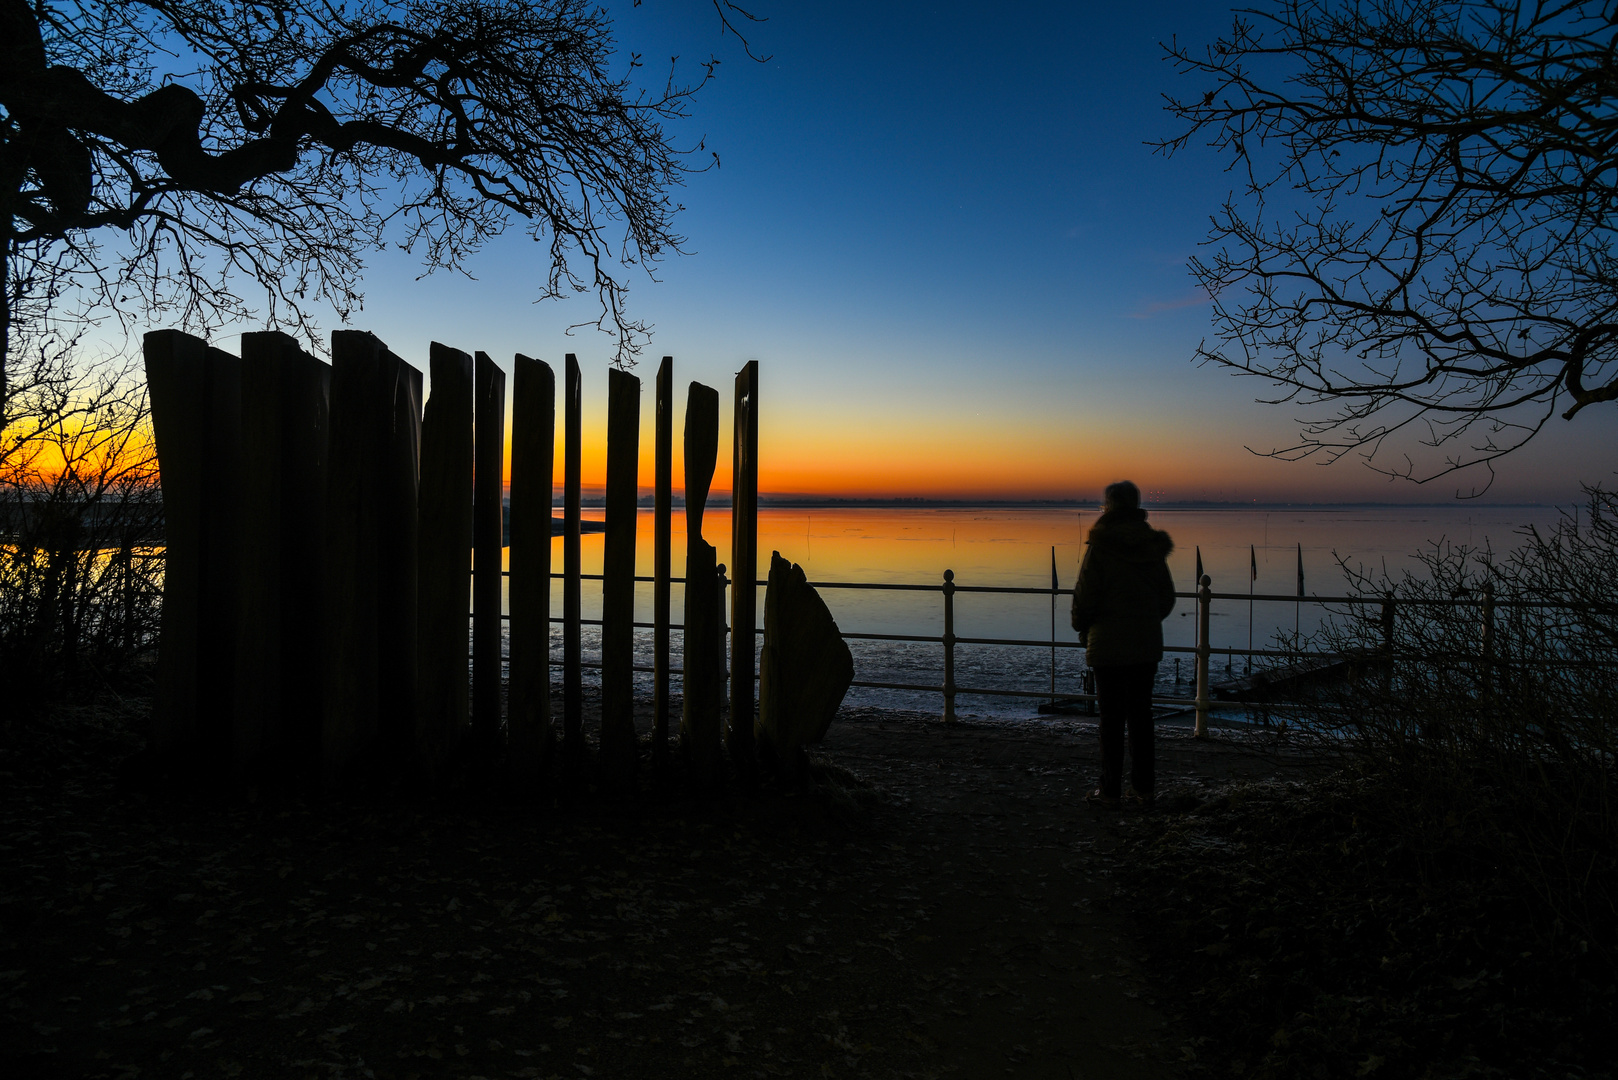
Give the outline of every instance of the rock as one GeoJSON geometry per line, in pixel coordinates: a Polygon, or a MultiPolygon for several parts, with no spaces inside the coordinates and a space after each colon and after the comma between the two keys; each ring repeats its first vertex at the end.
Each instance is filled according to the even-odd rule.
{"type": "Polygon", "coordinates": [[[773,769],[796,774],[799,770],[804,748],[822,739],[852,682],[854,674],[852,656],[831,613],[817,591],[808,584],[802,568],[773,551],[765,603],[759,714],[756,729],[760,755],[773,769]]]}

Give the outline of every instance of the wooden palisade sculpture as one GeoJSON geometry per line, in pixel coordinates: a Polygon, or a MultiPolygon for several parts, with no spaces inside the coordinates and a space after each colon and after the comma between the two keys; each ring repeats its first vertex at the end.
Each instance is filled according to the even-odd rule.
{"type": "Polygon", "coordinates": [[[552,369],[542,362],[519,354],[515,359],[513,395],[508,622],[509,685],[508,694],[508,752],[513,775],[519,786],[528,786],[544,772],[555,741],[551,721],[549,647],[551,579],[551,508],[553,487],[555,378],[552,369]]]}
{"type": "Polygon", "coordinates": [[[694,783],[701,788],[717,784],[722,770],[721,704],[724,691],[722,606],[717,581],[717,552],[702,537],[702,519],[717,457],[719,414],[718,391],[693,381],[689,389],[685,421],[684,448],[687,543],[684,619],[682,749],[694,783]]]}
{"type": "Polygon", "coordinates": [[[422,463],[419,542],[417,751],[427,783],[434,788],[444,785],[469,721],[469,670],[466,661],[468,584],[472,568],[474,476],[474,357],[435,342],[430,347],[431,396],[425,404],[422,428],[422,463]]]}
{"type": "Polygon", "coordinates": [[[637,522],[640,380],[627,372],[614,368],[608,370],[608,428],[601,648],[602,722],[600,741],[600,777],[610,787],[623,791],[633,784],[637,755],[633,707],[633,641],[635,547],[637,522]]]}

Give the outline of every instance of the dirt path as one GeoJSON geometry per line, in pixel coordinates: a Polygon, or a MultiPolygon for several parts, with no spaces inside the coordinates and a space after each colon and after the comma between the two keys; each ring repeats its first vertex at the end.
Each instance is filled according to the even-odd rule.
{"type": "MultiPolygon", "coordinates": [[[[1113,905],[1108,854],[1140,819],[1085,810],[1080,799],[1095,773],[1094,733],[1081,723],[963,725],[861,709],[835,724],[823,756],[878,789],[860,812],[845,800],[800,795],[534,811],[412,810],[325,806],[205,808],[118,794],[102,759],[128,738],[91,729],[57,747],[8,747],[0,766],[0,1072],[13,1077],[414,1077],[998,1076],[1072,1078],[1174,1077],[1184,1042],[1155,1000],[1113,905]]],[[[1224,739],[1202,743],[1165,736],[1159,766],[1171,798],[1227,775],[1258,775],[1299,766],[1224,739]]]]}

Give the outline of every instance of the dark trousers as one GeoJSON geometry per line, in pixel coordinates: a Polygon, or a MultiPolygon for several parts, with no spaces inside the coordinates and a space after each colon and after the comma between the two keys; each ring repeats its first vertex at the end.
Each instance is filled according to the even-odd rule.
{"type": "Polygon", "coordinates": [[[1120,793],[1126,728],[1128,737],[1132,787],[1141,795],[1153,793],[1155,781],[1155,754],[1151,699],[1157,663],[1093,667],[1100,717],[1100,734],[1102,763],[1100,789],[1104,796],[1118,797],[1120,793]]]}

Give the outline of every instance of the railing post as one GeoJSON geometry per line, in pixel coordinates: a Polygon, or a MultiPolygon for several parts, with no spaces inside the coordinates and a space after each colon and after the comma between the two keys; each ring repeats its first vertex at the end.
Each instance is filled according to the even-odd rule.
{"type": "Polygon", "coordinates": [[[1210,699],[1209,664],[1211,652],[1209,640],[1209,622],[1211,602],[1211,576],[1203,575],[1198,583],[1197,606],[1196,691],[1194,736],[1199,738],[1206,737],[1210,699]]]}
{"type": "Polygon", "coordinates": [[[944,697],[944,721],[951,724],[957,720],[955,708],[954,651],[955,644],[953,599],[956,589],[953,570],[947,568],[943,574],[944,624],[943,637],[944,659],[943,693],[944,697]]]}
{"type": "Polygon", "coordinates": [[[1485,582],[1482,588],[1483,596],[1481,607],[1481,651],[1483,664],[1482,679],[1482,689],[1485,697],[1492,697],[1494,690],[1494,667],[1495,611],[1495,590],[1492,582],[1485,582]]]}

